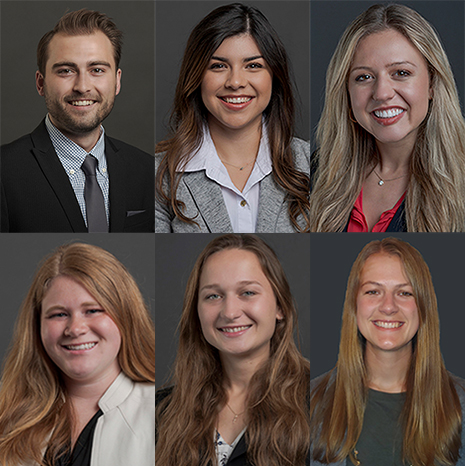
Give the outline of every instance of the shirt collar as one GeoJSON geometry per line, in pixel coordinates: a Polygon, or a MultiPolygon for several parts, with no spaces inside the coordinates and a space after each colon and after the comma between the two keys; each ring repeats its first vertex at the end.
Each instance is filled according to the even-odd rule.
{"type": "Polygon", "coordinates": [[[98,161],[98,168],[100,172],[104,169],[106,170],[105,147],[105,132],[103,126],[100,126],[101,132],[100,136],[97,142],[90,152],[86,152],[83,148],[67,137],[60,131],[56,128],[50,120],[48,113],[45,120],[46,127],[57,155],[62,160],[70,167],[76,170],[80,168],[85,159],[88,154],[92,154],[98,161]]]}

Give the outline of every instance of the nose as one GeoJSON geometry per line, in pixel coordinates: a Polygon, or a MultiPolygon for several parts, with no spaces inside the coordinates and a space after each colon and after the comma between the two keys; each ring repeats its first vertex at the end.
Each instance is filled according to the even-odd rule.
{"type": "Polygon", "coordinates": [[[221,312],[222,316],[226,319],[232,321],[240,317],[242,313],[242,304],[240,300],[236,297],[232,296],[226,296],[223,302],[223,306],[221,312]]]}
{"type": "Polygon", "coordinates": [[[88,75],[84,72],[78,72],[80,73],[76,73],[76,76],[74,82],[73,90],[81,94],[84,94],[90,91],[90,80],[88,75]]]}
{"type": "Polygon", "coordinates": [[[394,87],[392,82],[388,76],[381,75],[376,78],[373,89],[373,99],[376,101],[387,101],[393,97],[395,93],[394,87]]]}
{"type": "Polygon", "coordinates": [[[398,311],[395,295],[391,293],[385,293],[381,302],[380,309],[379,309],[383,314],[390,315],[394,314],[398,311]]]}
{"type": "Polygon", "coordinates": [[[242,69],[232,67],[228,75],[227,79],[225,83],[225,87],[230,88],[234,90],[245,87],[247,83],[246,78],[242,69]]]}
{"type": "Polygon", "coordinates": [[[66,327],[64,331],[65,335],[74,338],[87,333],[88,328],[84,318],[82,316],[72,315],[68,321],[66,327]]]}

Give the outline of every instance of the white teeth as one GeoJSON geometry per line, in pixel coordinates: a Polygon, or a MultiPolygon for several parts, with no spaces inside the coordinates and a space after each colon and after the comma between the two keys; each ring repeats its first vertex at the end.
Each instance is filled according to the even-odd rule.
{"type": "Polygon", "coordinates": [[[374,321],[374,324],[379,327],[384,328],[389,328],[387,329],[394,328],[398,328],[404,324],[401,322],[390,322],[378,321],[374,321]]]}
{"type": "Polygon", "coordinates": [[[223,97],[221,98],[228,103],[232,103],[236,104],[245,103],[251,100],[253,98],[251,97],[239,97],[235,98],[223,97]]]}
{"type": "Polygon", "coordinates": [[[70,103],[74,106],[87,106],[92,104],[95,102],[92,100],[85,100],[81,101],[71,101],[70,103]]]}
{"type": "Polygon", "coordinates": [[[85,343],[87,344],[77,345],[65,345],[66,348],[70,350],[85,350],[93,348],[96,344],[97,343],[85,343]]]}
{"type": "Polygon", "coordinates": [[[374,114],[379,118],[391,118],[396,116],[404,112],[404,109],[396,108],[397,109],[379,110],[374,111],[374,114]]]}
{"type": "Polygon", "coordinates": [[[225,328],[221,328],[220,330],[227,333],[233,333],[242,331],[247,329],[251,326],[241,326],[243,327],[225,328]]]}

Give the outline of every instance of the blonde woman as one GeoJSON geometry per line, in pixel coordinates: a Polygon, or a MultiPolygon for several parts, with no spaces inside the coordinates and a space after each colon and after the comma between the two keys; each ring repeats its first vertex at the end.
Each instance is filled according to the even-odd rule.
{"type": "Polygon", "coordinates": [[[251,235],[237,235],[231,234],[218,237],[209,243],[199,257],[188,280],[179,330],[179,346],[173,372],[172,386],[157,392],[157,431],[156,466],[292,466],[309,465],[309,362],[304,359],[296,347],[293,334],[297,323],[296,311],[288,283],[281,265],[272,249],[261,239],[251,235]]]}
{"type": "Polygon", "coordinates": [[[318,151],[315,157],[310,210],[311,231],[333,232],[392,231],[465,231],[465,125],[451,68],[438,36],[431,25],[415,11],[403,5],[390,4],[372,6],[353,21],[345,31],[332,58],[327,72],[325,105],[317,130],[318,151]]]}
{"type": "Polygon", "coordinates": [[[126,466],[130,464],[154,466],[154,375],[155,369],[154,328],[140,292],[133,278],[119,261],[104,249],[87,244],[75,243],[60,247],[41,264],[21,308],[10,353],[7,358],[0,386],[0,463],[4,466],[126,466]]]}
{"type": "Polygon", "coordinates": [[[311,466],[329,464],[341,466],[358,465],[461,465],[465,465],[465,382],[446,371],[439,346],[439,322],[436,299],[429,269],[418,251],[407,243],[395,238],[386,238],[366,245],[356,259],[349,277],[344,306],[338,362],[336,368],[311,382],[311,466]]]}

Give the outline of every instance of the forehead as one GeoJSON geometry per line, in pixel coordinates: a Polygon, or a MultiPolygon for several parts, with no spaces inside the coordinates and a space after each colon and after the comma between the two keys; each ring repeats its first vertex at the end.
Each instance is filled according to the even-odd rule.
{"type": "Polygon", "coordinates": [[[253,56],[262,55],[255,40],[250,34],[240,34],[225,39],[216,50],[213,55],[218,55],[222,57],[229,58],[236,57],[249,57],[253,56]]]}
{"type": "Polygon", "coordinates": [[[74,301],[95,301],[95,299],[80,282],[71,277],[63,275],[61,275],[54,278],[45,292],[42,302],[42,309],[50,305],[61,303],[66,303],[74,301]]]}
{"type": "Polygon", "coordinates": [[[362,66],[362,65],[383,67],[392,63],[399,63],[408,61],[418,66],[426,66],[426,61],[423,56],[413,44],[401,33],[393,29],[388,29],[367,36],[360,41],[355,50],[353,61],[353,66],[362,66]]]}
{"type": "Polygon", "coordinates": [[[362,284],[366,281],[386,282],[391,281],[408,283],[410,282],[406,274],[405,268],[399,256],[385,253],[377,253],[372,255],[365,261],[360,274],[360,283],[362,284]]]}
{"type": "Polygon", "coordinates": [[[115,66],[113,46],[107,36],[100,30],[88,35],[79,35],[73,36],[60,33],[56,34],[51,40],[48,46],[46,67],[50,67],[57,63],[63,62],[74,63],[80,65],[84,65],[90,62],[109,62],[113,68],[115,66]]]}
{"type": "Polygon", "coordinates": [[[239,249],[227,249],[215,253],[207,259],[203,267],[200,279],[201,284],[211,281],[220,282],[235,281],[240,280],[259,279],[268,281],[263,271],[260,263],[256,255],[250,251],[239,249]]]}

